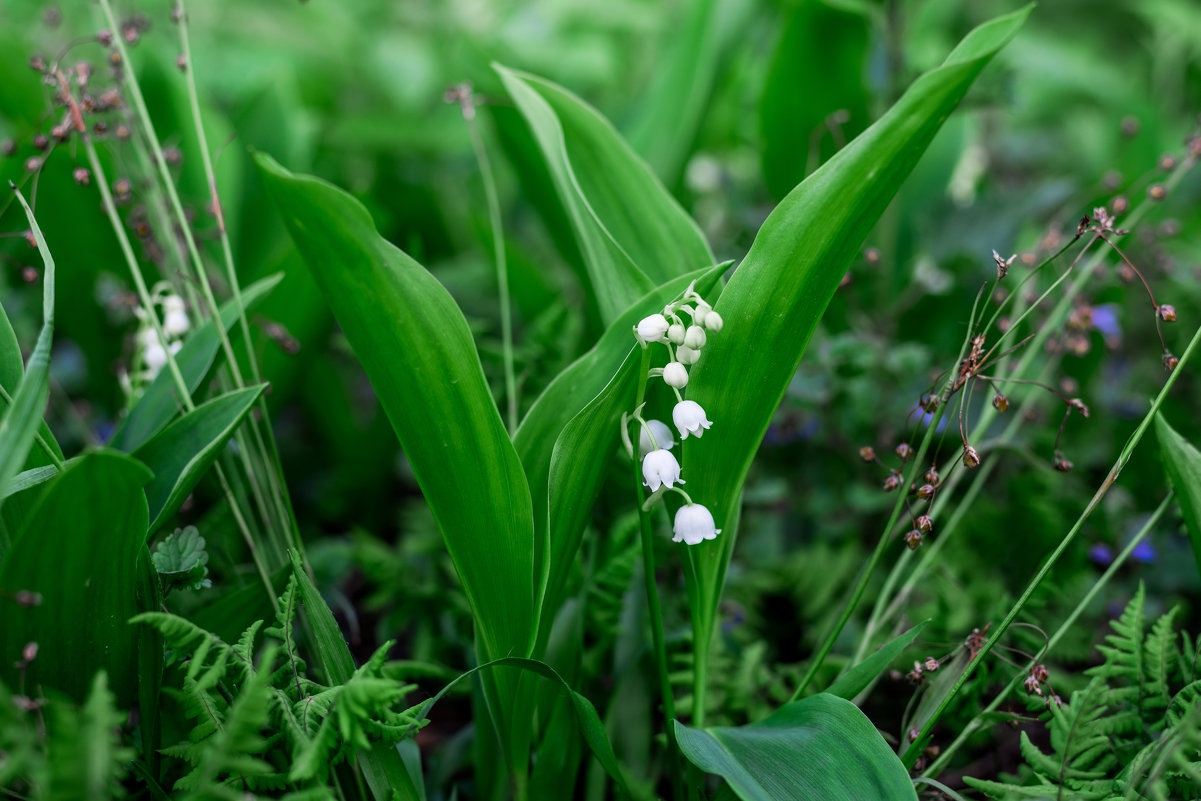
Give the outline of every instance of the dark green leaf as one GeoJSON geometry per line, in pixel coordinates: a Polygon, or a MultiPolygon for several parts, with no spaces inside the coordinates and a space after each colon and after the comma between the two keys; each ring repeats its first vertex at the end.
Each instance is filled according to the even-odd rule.
{"type": "Polygon", "coordinates": [[[680,749],[691,762],[707,772],[722,776],[743,801],[794,801],[798,799],[821,799],[825,801],[863,801],[867,799],[898,801],[917,798],[905,767],[864,714],[847,700],[823,693],[787,704],[762,721],[737,728],[692,729],[676,721],[675,730],[680,749]]]}
{"type": "Polygon", "coordinates": [[[17,592],[40,594],[42,603],[27,607],[10,602],[0,606],[0,672],[0,678],[12,685],[16,678],[12,659],[30,642],[38,642],[38,656],[27,669],[24,686],[54,688],[82,702],[96,671],[107,671],[122,708],[137,704],[138,656],[142,633],[126,622],[141,610],[137,597],[140,559],[144,553],[148,516],[143,485],[151,478],[148,469],[130,457],[107,449],[88,453],[48,485],[0,568],[0,596],[11,597],[17,592]]]}
{"type": "MultiPolygon", "coordinates": [[[[183,408],[170,370],[163,369],[154,379],[138,401],[118,425],[109,444],[113,447],[131,454],[159,432],[183,408]]],[[[194,393],[208,375],[220,348],[220,340],[211,319],[196,328],[187,338],[175,358],[189,391],[194,393]]],[[[249,310],[272,290],[284,277],[279,273],[259,280],[242,291],[243,305],[249,310]]],[[[220,321],[228,332],[238,319],[238,308],[233,300],[220,306],[220,321]]]]}
{"type": "Polygon", "coordinates": [[[217,458],[236,428],[240,424],[263,390],[263,385],[230,392],[202,404],[186,415],[172,423],[135,451],[133,455],[153,470],[154,478],[146,488],[152,522],[148,530],[153,533],[171,515],[175,512],[217,458]]]}
{"type": "Polygon", "coordinates": [[[1201,573],[1201,453],[1170,426],[1161,411],[1155,418],[1156,432],[1159,440],[1163,462],[1169,481],[1177,496],[1198,567],[1201,573]]]}

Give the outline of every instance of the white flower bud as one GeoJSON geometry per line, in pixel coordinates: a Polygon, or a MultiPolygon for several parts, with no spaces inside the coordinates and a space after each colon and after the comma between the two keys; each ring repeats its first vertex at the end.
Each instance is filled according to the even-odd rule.
{"type": "Polygon", "coordinates": [[[646,427],[640,427],[639,446],[640,455],[644,456],[651,451],[659,449],[671,450],[675,443],[671,430],[665,423],[654,419],[646,421],[646,427]],[[654,438],[653,444],[649,435],[646,428],[650,428],[650,433],[654,438]]]}
{"type": "Polygon", "coordinates": [[[688,438],[689,433],[699,439],[703,434],[704,430],[710,428],[712,424],[707,418],[705,411],[698,403],[690,400],[684,400],[676,404],[672,413],[673,421],[679,432],[681,441],[688,438]]]}
{"type": "MultiPolygon", "coordinates": [[[[706,335],[704,329],[697,325],[693,325],[688,327],[684,337],[683,344],[692,349],[699,351],[706,344],[706,335]]],[[[706,317],[707,320],[712,319],[712,313],[706,317]]]]}
{"type": "Polygon", "coordinates": [[[714,333],[720,332],[724,324],[722,317],[715,311],[711,311],[704,317],[704,324],[705,328],[714,333]]]}
{"type": "Polygon", "coordinates": [[[674,533],[673,542],[684,542],[689,545],[695,545],[705,540],[713,540],[722,531],[715,528],[715,522],[709,510],[701,504],[688,504],[681,507],[677,512],[674,519],[674,533]]]}
{"type": "Polygon", "coordinates": [[[675,457],[668,451],[664,449],[658,449],[650,452],[643,458],[642,471],[646,486],[653,492],[657,491],[662,486],[672,488],[675,483],[685,483],[680,477],[681,468],[675,457]]]}
{"type": "Polygon", "coordinates": [[[168,358],[166,350],[158,343],[151,343],[143,350],[143,359],[147,368],[151,373],[156,374],[167,364],[168,358]]]}
{"type": "Polygon", "coordinates": [[[688,382],[688,374],[684,365],[677,361],[668,363],[663,369],[663,378],[666,383],[671,386],[678,389],[685,387],[688,382]]]}
{"type": "Polygon", "coordinates": [[[668,330],[669,324],[665,317],[661,314],[652,314],[639,322],[636,327],[637,335],[643,342],[658,342],[663,340],[664,335],[668,330]]]}
{"type": "Polygon", "coordinates": [[[702,301],[698,301],[694,312],[692,316],[694,325],[703,325],[706,317],[712,310],[709,306],[702,301]]]}
{"type": "Polygon", "coordinates": [[[674,345],[682,345],[685,341],[685,329],[683,325],[678,323],[674,323],[668,328],[667,337],[674,345]]]}
{"type": "Polygon", "coordinates": [[[681,364],[688,365],[696,364],[700,357],[700,351],[694,349],[686,346],[680,346],[676,352],[676,358],[681,364]]]}

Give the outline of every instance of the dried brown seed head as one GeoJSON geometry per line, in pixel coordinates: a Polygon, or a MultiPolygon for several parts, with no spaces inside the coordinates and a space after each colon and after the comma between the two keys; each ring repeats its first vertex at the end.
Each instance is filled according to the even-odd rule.
{"type": "Polygon", "coordinates": [[[915,523],[917,530],[923,534],[929,533],[932,529],[932,520],[930,516],[924,513],[916,518],[915,523]]]}
{"type": "Polygon", "coordinates": [[[1157,315],[1165,322],[1175,322],[1177,319],[1177,314],[1174,306],[1167,304],[1163,304],[1157,307],[1157,315]]]}
{"type": "Polygon", "coordinates": [[[883,483],[883,488],[885,492],[890,492],[897,489],[901,483],[901,477],[895,473],[888,476],[883,483]]]}
{"type": "Polygon", "coordinates": [[[1056,454],[1053,460],[1053,466],[1055,470],[1065,473],[1070,471],[1074,465],[1061,454],[1056,454]]]}
{"type": "Polygon", "coordinates": [[[1147,191],[1147,195],[1149,199],[1156,202],[1161,201],[1167,197],[1167,190],[1165,186],[1159,182],[1150,186],[1147,191]]]}
{"type": "Polygon", "coordinates": [[[940,477],[933,464],[932,467],[923,474],[923,479],[926,484],[938,485],[940,477]]]}
{"type": "Polygon", "coordinates": [[[921,499],[929,499],[933,497],[935,493],[935,487],[930,484],[924,484],[918,488],[916,492],[917,497],[921,499]]]}
{"type": "Polygon", "coordinates": [[[927,657],[924,663],[925,670],[928,672],[933,672],[938,670],[941,666],[939,661],[932,657],[927,657]]]}
{"type": "Polygon", "coordinates": [[[1080,398],[1073,398],[1068,401],[1069,407],[1078,411],[1083,417],[1088,418],[1089,416],[1089,409],[1080,398]]]}
{"type": "Polygon", "coordinates": [[[912,530],[904,535],[904,541],[910,550],[916,550],[922,543],[922,536],[920,532],[916,530],[912,530]]]}
{"type": "Polygon", "coordinates": [[[85,186],[90,185],[90,173],[87,168],[81,167],[76,167],[73,173],[74,180],[78,185],[85,186]]]}
{"type": "Polygon", "coordinates": [[[1163,154],[1160,158],[1157,164],[1158,168],[1166,172],[1172,171],[1177,165],[1177,160],[1175,156],[1171,154],[1163,154]]]}
{"type": "Polygon", "coordinates": [[[1129,201],[1125,195],[1118,195],[1112,199],[1111,205],[1115,214],[1122,214],[1128,211],[1129,207],[1129,201]]]}
{"type": "Polygon", "coordinates": [[[896,447],[895,451],[897,455],[903,462],[907,462],[913,455],[913,451],[911,447],[908,443],[902,442],[896,447]]]}
{"type": "Polygon", "coordinates": [[[980,462],[980,457],[976,449],[969,445],[965,445],[963,451],[963,461],[965,466],[970,469],[973,469],[979,466],[980,462]]]}
{"type": "Polygon", "coordinates": [[[862,460],[866,462],[872,462],[876,460],[876,454],[873,447],[869,446],[864,446],[859,449],[859,455],[862,460]]]}
{"type": "Polygon", "coordinates": [[[1170,372],[1175,370],[1180,360],[1169,352],[1165,352],[1163,358],[1163,362],[1166,369],[1170,372]]]}
{"type": "Polygon", "coordinates": [[[1009,404],[1007,397],[999,393],[994,396],[992,400],[992,404],[997,411],[1004,414],[1007,411],[1009,404]]]}

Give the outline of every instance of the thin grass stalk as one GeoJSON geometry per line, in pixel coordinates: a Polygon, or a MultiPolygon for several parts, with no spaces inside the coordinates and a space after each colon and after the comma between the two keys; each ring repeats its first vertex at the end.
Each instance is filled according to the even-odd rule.
{"type": "MultiPolygon", "coordinates": [[[[41,449],[60,472],[64,471],[64,463],[53,450],[42,436],[40,431],[35,431],[34,436],[34,441],[41,449]]],[[[0,385],[0,396],[7,406],[11,406],[13,399],[4,387],[0,385]]]]}
{"type": "MultiPolygon", "coordinates": [[[[911,459],[908,474],[903,474],[902,483],[898,489],[898,496],[889,519],[866,567],[862,570],[850,597],[845,604],[837,622],[824,639],[816,654],[812,657],[806,673],[790,697],[790,702],[798,700],[813,680],[837,638],[849,620],[862,597],[872,574],[882,558],[885,549],[893,540],[891,533],[896,526],[907,500],[907,489],[917,477],[938,427],[945,413],[956,375],[950,374],[940,394],[937,408],[931,419],[915,456],[911,459]]],[[[956,364],[960,362],[968,352],[981,296],[981,292],[976,298],[965,337],[956,364]]]]}
{"type": "MultiPolygon", "coordinates": [[[[203,125],[195,79],[188,32],[188,17],[182,0],[177,0],[178,21],[189,105],[213,208],[216,217],[227,281],[238,313],[239,324],[247,354],[247,360],[254,383],[262,383],[262,376],[254,351],[251,333],[243,301],[215,173],[203,125]]],[[[280,528],[289,530],[292,536],[292,546],[298,549],[304,561],[304,551],[295,514],[283,485],[282,469],[277,458],[269,458],[276,447],[272,432],[266,399],[260,395],[257,402],[262,418],[257,426],[252,419],[251,428],[277,515],[280,528]],[[268,431],[266,443],[260,426],[268,431]]]]}
{"type": "Polygon", "coordinates": [[[1152,531],[1174,499],[1174,492],[1170,491],[1165,498],[1149,517],[1140,529],[1076,605],[1068,616],[1049,639],[1039,658],[1028,663],[1024,671],[1017,673],[983,710],[978,713],[961,731],[954,741],[941,751],[940,756],[921,773],[923,777],[935,776],[944,768],[952,757],[983,724],[985,719],[992,714],[1016,687],[1021,679],[1037,661],[1044,659],[1073,627],[1081,614],[1124,564],[1133,552],[1152,531]]]}
{"type": "Polygon", "coordinates": [[[1185,366],[1192,357],[1201,341],[1201,328],[1198,328],[1148,411],[1122,450],[1113,467],[1073,526],[1042,565],[1017,601],[981,648],[931,715],[905,754],[903,760],[907,766],[912,766],[919,755],[935,723],[973,673],[982,659],[996,644],[1020,613],[1031,596],[1075,538],[1111,486],[1115,483],[1185,366]]]}
{"type": "MultiPolygon", "coordinates": [[[[116,237],[136,287],[139,298],[160,341],[165,343],[167,339],[150,297],[148,289],[126,232],[119,218],[106,175],[91,138],[86,131],[79,131],[93,175],[101,194],[102,206],[116,237]]],[[[258,573],[273,604],[277,606],[277,599],[254,538],[239,510],[238,505],[220,464],[214,466],[225,496],[233,510],[235,520],[252,557],[258,573]]],[[[169,348],[164,348],[167,358],[167,364],[178,392],[179,400],[187,411],[195,410],[195,405],[174,355],[169,348]]]]}

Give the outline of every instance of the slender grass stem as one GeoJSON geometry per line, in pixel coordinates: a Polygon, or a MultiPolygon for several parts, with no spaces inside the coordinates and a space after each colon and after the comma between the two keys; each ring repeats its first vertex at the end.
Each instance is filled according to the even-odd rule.
{"type": "MultiPolygon", "coordinates": [[[[35,441],[54,465],[61,473],[64,469],[64,464],[55,451],[53,450],[42,436],[40,431],[35,431],[34,436],[35,441]]],[[[6,405],[11,405],[13,400],[12,396],[7,391],[3,386],[0,386],[0,398],[2,398],[6,405]]]]}
{"type": "Polygon", "coordinates": [[[1181,373],[1201,342],[1201,328],[1198,328],[1152,405],[1122,450],[1113,467],[1073,526],[1042,565],[1017,601],[980,650],[933,712],[902,759],[907,766],[912,766],[920,753],[934,725],[981,662],[980,658],[993,649],[1001,636],[1005,633],[1061,556],[1071,544],[1109,489],[1117,480],[1181,373]]]}
{"type": "MultiPolygon", "coordinates": [[[[1174,493],[1170,492],[1148,518],[1140,529],[1076,605],[1068,616],[1048,640],[1040,659],[1044,659],[1073,627],[1082,613],[1124,564],[1132,553],[1154,528],[1174,499],[1174,493]]],[[[954,741],[942,750],[938,758],[922,772],[923,777],[935,776],[946,766],[951,758],[984,723],[985,719],[996,710],[1036,661],[1032,659],[1022,672],[1017,673],[983,710],[978,713],[961,731],[954,741]]]]}

